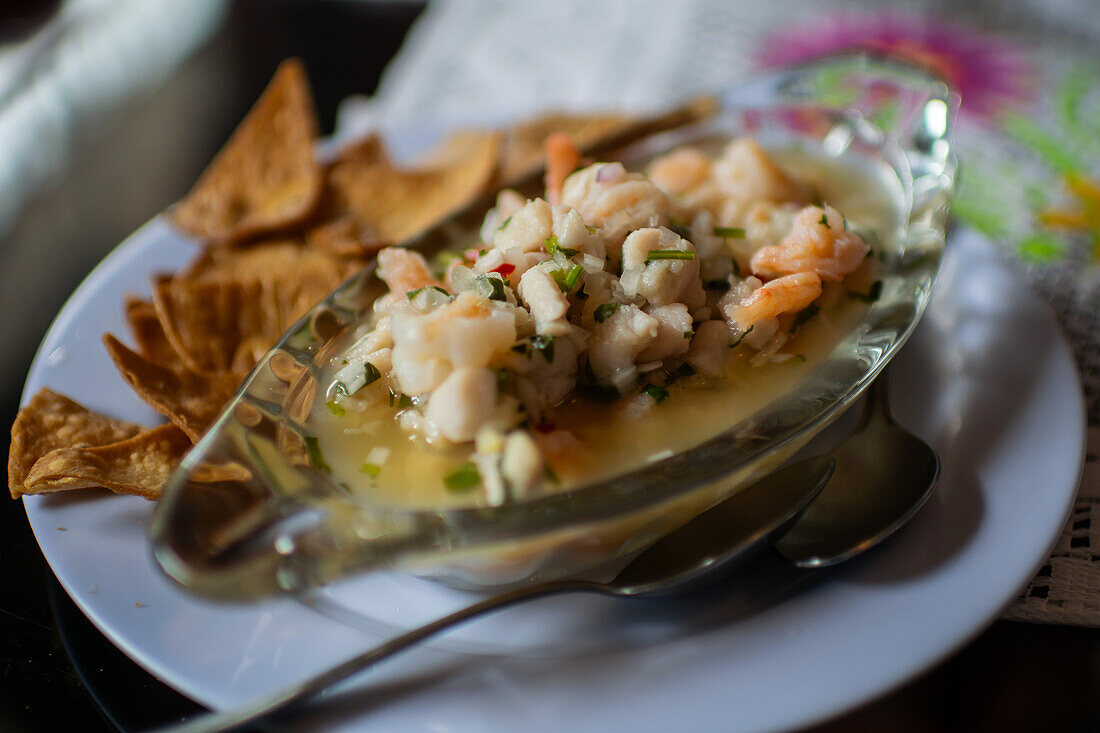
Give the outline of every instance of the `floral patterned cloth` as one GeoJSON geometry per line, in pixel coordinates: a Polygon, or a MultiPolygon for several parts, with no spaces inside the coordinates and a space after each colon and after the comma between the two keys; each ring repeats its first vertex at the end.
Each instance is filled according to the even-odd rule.
{"type": "MultiPolygon", "coordinates": [[[[654,110],[692,94],[723,88],[758,69],[809,60],[844,50],[865,49],[894,54],[930,68],[950,82],[963,98],[957,136],[962,172],[955,211],[958,220],[987,234],[1053,307],[1074,351],[1082,374],[1090,424],[1088,465],[1074,514],[1050,561],[1007,615],[1015,619],[1100,626],[1100,362],[1100,57],[1094,49],[1100,36],[1100,16],[1091,0],[1018,1],[958,3],[948,16],[942,3],[901,2],[884,9],[864,3],[793,0],[772,4],[710,0],[601,0],[558,0],[539,5],[498,0],[437,0],[418,22],[373,100],[347,100],[340,113],[340,133],[349,134],[368,126],[392,130],[433,120],[457,122],[515,118],[546,108],[654,110]]],[[[842,79],[823,90],[841,104],[851,101],[842,79]]],[[[891,114],[887,104],[875,114],[891,114]]]]}

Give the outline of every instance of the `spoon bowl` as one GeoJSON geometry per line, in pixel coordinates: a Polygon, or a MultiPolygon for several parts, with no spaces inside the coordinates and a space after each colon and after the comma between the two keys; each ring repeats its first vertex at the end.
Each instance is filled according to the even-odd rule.
{"type": "Polygon", "coordinates": [[[873,547],[897,531],[921,508],[937,484],[940,470],[939,458],[930,446],[894,421],[888,406],[888,383],[885,375],[881,375],[870,388],[857,429],[834,453],[836,469],[827,485],[813,502],[772,545],[785,558],[799,567],[824,567],[842,562],[873,547]]]}

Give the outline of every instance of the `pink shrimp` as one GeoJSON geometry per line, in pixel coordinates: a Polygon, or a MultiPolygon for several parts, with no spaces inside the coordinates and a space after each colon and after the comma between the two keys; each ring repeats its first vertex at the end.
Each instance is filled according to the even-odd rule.
{"type": "Polygon", "coordinates": [[[682,147],[656,159],[651,163],[647,171],[648,177],[668,194],[683,195],[710,179],[712,172],[712,163],[709,157],[692,147],[682,147]]]}
{"type": "Polygon", "coordinates": [[[565,180],[578,166],[580,162],[580,153],[571,137],[564,133],[553,133],[546,138],[544,145],[546,160],[546,173],[545,177],[546,199],[552,206],[560,203],[562,187],[565,180]]]}
{"type": "Polygon", "coordinates": [[[810,206],[802,209],[795,218],[790,231],[779,244],[763,247],[752,256],[750,265],[754,274],[764,279],[804,272],[815,272],[822,280],[839,281],[859,267],[870,250],[869,246],[856,234],[845,229],[844,219],[836,209],[826,205],[825,207],[810,206]]]}
{"type": "Polygon", "coordinates": [[[439,282],[429,272],[426,261],[419,253],[400,247],[387,247],[378,252],[378,275],[389,287],[394,294],[403,294],[416,289],[429,286],[440,286],[439,282]]]}
{"type": "Polygon", "coordinates": [[[721,305],[721,310],[731,325],[743,333],[758,322],[785,313],[802,311],[822,294],[822,280],[815,272],[800,272],[775,279],[753,290],[746,296],[721,305]]]}

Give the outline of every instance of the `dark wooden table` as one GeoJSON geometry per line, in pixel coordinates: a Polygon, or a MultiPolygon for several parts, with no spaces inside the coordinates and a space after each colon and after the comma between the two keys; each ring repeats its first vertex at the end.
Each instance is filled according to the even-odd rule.
{"type": "MultiPolygon", "coordinates": [[[[0,418],[9,425],[17,409],[22,382],[39,341],[71,290],[118,242],[186,190],[254,100],[281,58],[293,55],[306,60],[324,131],[331,131],[338,101],[350,93],[370,93],[422,6],[407,3],[295,2],[288,0],[240,0],[216,36],[157,91],[119,111],[106,134],[84,148],[66,179],[27,208],[17,229],[0,243],[0,301],[5,307],[3,356],[0,360],[0,418]]],[[[140,730],[178,718],[199,707],[152,678],[101,636],[61,589],[40,554],[20,502],[0,501],[0,718],[0,731],[140,730]]],[[[997,622],[946,663],[900,689],[815,731],[1100,731],[1100,630],[997,622]]]]}

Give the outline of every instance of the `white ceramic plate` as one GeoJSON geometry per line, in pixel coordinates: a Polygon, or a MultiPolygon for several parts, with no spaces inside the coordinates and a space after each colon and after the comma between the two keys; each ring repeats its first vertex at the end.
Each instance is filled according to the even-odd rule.
{"type": "MultiPolygon", "coordinates": [[[[303,728],[416,731],[558,730],[773,730],[809,724],[848,709],[909,679],[978,634],[1033,576],[1060,531],[1076,491],[1084,448],[1084,406],[1075,365],[1049,311],[999,259],[991,246],[970,232],[954,236],[931,307],[892,371],[892,390],[899,419],[935,446],[944,462],[941,486],[911,524],[885,545],[849,564],[827,571],[797,573],[760,551],[722,588],[680,600],[654,601],[572,596],[547,599],[492,616],[381,666],[332,695],[326,708],[298,720],[303,728]]],[[[288,598],[232,607],[192,598],[158,572],[144,538],[153,505],[140,499],[92,494],[25,498],[27,512],[44,554],[69,594],[103,633],[150,672],[187,695],[214,708],[238,706],[377,644],[380,630],[409,626],[469,600],[469,595],[389,574],[350,579],[326,590],[320,598],[357,609],[367,621],[359,630],[288,598]]],[[[105,413],[147,422],[156,420],[115,373],[99,341],[103,330],[124,334],[121,304],[125,292],[144,293],[150,272],[180,266],[193,251],[159,219],[126,240],[78,289],[50,329],[30,372],[23,399],[47,384],[105,413]]]]}

